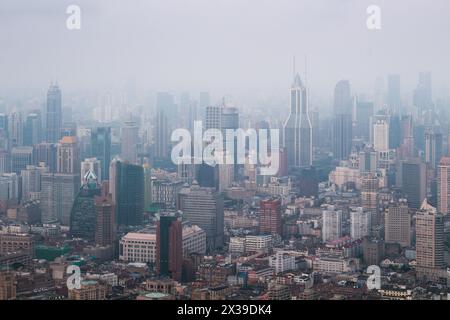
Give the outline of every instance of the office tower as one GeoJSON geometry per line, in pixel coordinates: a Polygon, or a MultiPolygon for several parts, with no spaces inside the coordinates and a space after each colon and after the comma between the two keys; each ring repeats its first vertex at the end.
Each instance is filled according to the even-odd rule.
{"type": "Polygon", "coordinates": [[[45,173],[41,175],[41,197],[42,219],[42,223],[53,223],[58,221],[65,226],[70,226],[70,213],[77,193],[80,187],[80,178],[78,174],[54,173],[45,173]]]}
{"type": "Polygon", "coordinates": [[[111,162],[110,181],[111,181],[110,188],[113,200],[116,206],[117,218],[118,225],[129,225],[133,226],[140,225],[142,222],[144,207],[144,171],[142,166],[120,161],[121,160],[114,160],[111,162]]]}
{"type": "Polygon", "coordinates": [[[425,132],[425,161],[431,169],[437,169],[440,160],[442,156],[442,134],[431,129],[425,132]]]}
{"type": "Polygon", "coordinates": [[[223,195],[215,191],[215,189],[211,188],[200,187],[195,181],[190,188],[185,188],[179,192],[180,209],[183,211],[183,217],[193,224],[197,225],[206,232],[207,238],[207,247],[209,251],[223,247],[224,227],[223,195]]]}
{"type": "Polygon", "coordinates": [[[29,165],[33,164],[33,148],[28,146],[23,146],[21,147],[13,147],[11,151],[11,171],[20,174],[20,171],[24,169],[29,165]]]}
{"type": "Polygon", "coordinates": [[[359,170],[361,174],[372,173],[376,173],[377,167],[377,152],[372,148],[364,148],[359,154],[359,170]]]}
{"type": "Polygon", "coordinates": [[[36,111],[31,113],[27,115],[25,123],[24,133],[23,144],[27,146],[34,146],[42,141],[42,123],[40,111],[36,111]]]}
{"type": "Polygon", "coordinates": [[[341,80],[336,85],[334,93],[334,114],[333,137],[333,148],[334,158],[338,160],[346,160],[351,153],[352,143],[352,101],[350,91],[350,83],[346,80],[341,80]]]}
{"type": "Polygon", "coordinates": [[[0,270],[0,300],[14,300],[16,299],[17,287],[17,282],[16,277],[14,272],[2,267],[0,270]]]}
{"type": "Polygon", "coordinates": [[[176,281],[181,281],[183,253],[182,234],[182,228],[181,219],[174,215],[164,214],[161,214],[157,223],[156,254],[156,270],[159,276],[166,277],[170,277],[176,281]]]}
{"type": "Polygon", "coordinates": [[[62,120],[62,111],[61,92],[57,84],[55,85],[51,85],[47,93],[47,98],[46,131],[46,142],[52,143],[56,143],[60,140],[61,136],[62,120]]]}
{"type": "Polygon", "coordinates": [[[0,113],[0,150],[9,150],[9,141],[8,122],[8,116],[2,113],[0,113]]]}
{"type": "Polygon", "coordinates": [[[424,113],[429,110],[433,108],[432,94],[431,73],[427,72],[421,72],[419,75],[419,81],[414,93],[413,101],[416,108],[417,108],[419,120],[423,120],[424,113]]]}
{"type": "Polygon", "coordinates": [[[323,242],[332,241],[341,238],[342,234],[342,210],[335,210],[335,207],[330,205],[328,208],[322,211],[322,238],[323,242]]]}
{"type": "Polygon", "coordinates": [[[208,106],[206,107],[205,120],[205,130],[212,129],[216,129],[220,130],[221,128],[221,116],[222,114],[221,109],[223,109],[219,106],[208,106]]]}
{"type": "Polygon", "coordinates": [[[366,142],[370,142],[370,130],[371,124],[370,120],[373,115],[374,111],[374,106],[372,102],[357,102],[356,109],[356,130],[355,135],[359,138],[366,142]]]}
{"type": "Polygon", "coordinates": [[[139,135],[138,137],[139,128],[134,121],[125,121],[121,131],[121,156],[124,161],[128,161],[133,164],[137,164],[138,160],[138,153],[139,135]]]}
{"type": "Polygon", "coordinates": [[[287,153],[288,168],[308,167],[312,165],[312,124],[309,116],[308,105],[307,89],[303,84],[300,78],[299,74],[297,74],[294,79],[293,83],[290,90],[290,113],[284,125],[284,147],[287,153]]]}
{"type": "Polygon", "coordinates": [[[282,236],[282,223],[281,208],[281,204],[280,200],[272,199],[266,200],[260,200],[259,217],[259,234],[270,234],[282,236]]]}
{"type": "Polygon", "coordinates": [[[405,200],[401,200],[397,203],[391,203],[385,213],[385,243],[394,243],[398,244],[402,247],[409,247],[411,244],[411,217],[408,206],[405,200]]]}
{"type": "Polygon", "coordinates": [[[41,174],[48,172],[48,167],[42,167],[27,165],[25,170],[21,170],[22,184],[22,200],[26,200],[30,199],[30,195],[41,191],[41,174]]]}
{"type": "Polygon", "coordinates": [[[401,104],[400,83],[400,76],[396,74],[391,74],[393,75],[388,75],[388,85],[387,102],[387,106],[392,113],[400,113],[401,111],[401,104]]]}
{"type": "Polygon", "coordinates": [[[94,202],[96,214],[95,244],[99,246],[109,246],[113,245],[116,237],[115,208],[111,195],[104,195],[95,197],[94,202]]]}
{"type": "Polygon", "coordinates": [[[176,122],[179,116],[176,114],[174,101],[172,95],[168,93],[161,92],[157,94],[156,109],[156,113],[155,142],[156,146],[155,155],[158,158],[165,158],[169,157],[170,153],[170,129],[176,126],[176,122]]]}
{"type": "Polygon", "coordinates": [[[438,213],[436,209],[430,205],[424,200],[420,209],[416,215],[416,251],[417,273],[429,273],[426,271],[433,271],[429,269],[440,269],[445,267],[444,256],[444,220],[442,215],[438,213]]]}
{"type": "Polygon", "coordinates": [[[371,228],[371,211],[365,211],[361,206],[350,212],[350,234],[353,239],[360,239],[369,235],[371,228]]]}
{"type": "Polygon", "coordinates": [[[85,160],[81,162],[81,169],[80,173],[81,177],[81,185],[85,185],[87,183],[86,178],[86,174],[90,171],[95,175],[98,182],[101,182],[102,180],[103,171],[102,170],[100,161],[96,158],[86,158],[85,160]]]}
{"type": "Polygon", "coordinates": [[[400,161],[400,165],[399,169],[397,173],[397,186],[401,188],[406,197],[408,204],[410,208],[416,209],[420,208],[421,203],[426,197],[426,185],[427,181],[426,176],[426,165],[419,159],[412,159],[400,161]]]}
{"type": "Polygon", "coordinates": [[[450,157],[443,157],[440,161],[438,168],[438,172],[437,193],[438,203],[437,208],[439,213],[446,215],[450,213],[450,157]]]}
{"type": "Polygon", "coordinates": [[[82,185],[76,196],[71,210],[70,221],[70,233],[72,237],[85,239],[91,242],[95,240],[96,225],[97,219],[97,214],[94,202],[94,198],[101,195],[101,190],[97,180],[97,178],[93,171],[89,170],[85,175],[83,180],[87,182],[83,185],[82,185]]]}
{"type": "Polygon", "coordinates": [[[11,159],[10,152],[6,151],[7,150],[1,150],[0,153],[0,174],[4,173],[8,173],[11,172],[11,159]]]}
{"type": "Polygon", "coordinates": [[[57,172],[59,173],[72,174],[76,174],[80,172],[80,167],[79,152],[77,142],[77,138],[73,136],[64,136],[60,141],[57,147],[57,172]]]}
{"type": "Polygon", "coordinates": [[[35,164],[44,163],[49,168],[49,172],[56,172],[57,170],[57,144],[51,143],[40,143],[34,146],[33,145],[35,160],[35,164]]]}
{"type": "Polygon", "coordinates": [[[9,117],[8,130],[9,135],[10,143],[9,143],[11,147],[18,146],[22,146],[23,144],[23,125],[22,114],[19,112],[12,112],[9,117]]]}
{"type": "Polygon", "coordinates": [[[414,141],[413,124],[413,120],[411,115],[404,115],[406,116],[402,116],[401,123],[401,143],[402,143],[401,147],[399,151],[399,158],[401,159],[405,159],[410,158],[414,156],[414,141]]]}
{"type": "Polygon", "coordinates": [[[377,120],[373,125],[374,149],[378,152],[385,152],[389,150],[389,125],[387,121],[385,120],[377,120]]]}
{"type": "Polygon", "coordinates": [[[111,158],[111,127],[99,127],[93,129],[91,133],[91,156],[96,158],[100,161],[101,167],[101,179],[105,180],[109,180],[109,169],[111,158]]]}
{"type": "Polygon", "coordinates": [[[389,149],[396,149],[400,146],[402,142],[401,139],[402,129],[401,125],[400,118],[397,114],[394,114],[389,116],[389,149]]]}

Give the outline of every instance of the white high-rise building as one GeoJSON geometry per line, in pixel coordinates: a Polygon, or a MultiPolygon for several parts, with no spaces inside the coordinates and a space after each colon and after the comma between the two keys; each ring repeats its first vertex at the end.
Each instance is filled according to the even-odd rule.
{"type": "Polygon", "coordinates": [[[373,130],[374,148],[377,152],[381,152],[388,151],[389,149],[389,125],[387,121],[383,119],[384,120],[377,120],[373,125],[373,130]]]}
{"type": "Polygon", "coordinates": [[[351,229],[351,237],[354,239],[359,239],[369,235],[370,231],[371,223],[371,211],[364,211],[362,207],[358,207],[355,211],[351,211],[350,215],[351,229]]]}
{"type": "Polygon", "coordinates": [[[139,138],[138,134],[139,128],[134,121],[126,121],[121,131],[121,145],[122,151],[121,156],[124,161],[128,161],[132,164],[137,164],[137,158],[139,138]]]}
{"type": "Polygon", "coordinates": [[[326,242],[338,239],[342,236],[342,210],[335,210],[334,206],[329,205],[327,209],[322,211],[322,224],[323,222],[322,231],[322,238],[323,242],[326,242]]]}
{"type": "Polygon", "coordinates": [[[309,114],[308,105],[307,88],[303,84],[298,73],[294,79],[293,83],[290,90],[290,114],[284,125],[284,142],[283,144],[287,152],[287,160],[289,168],[296,167],[308,167],[312,165],[312,157],[313,153],[312,142],[312,125],[309,114]]]}

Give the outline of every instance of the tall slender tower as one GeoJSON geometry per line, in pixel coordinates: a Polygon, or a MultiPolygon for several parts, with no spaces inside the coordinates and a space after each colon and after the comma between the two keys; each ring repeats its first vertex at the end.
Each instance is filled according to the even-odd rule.
{"type": "Polygon", "coordinates": [[[55,85],[51,85],[47,93],[47,108],[46,125],[47,129],[46,140],[47,142],[56,143],[60,140],[61,136],[62,118],[62,111],[61,92],[57,84],[55,85]]]}
{"type": "Polygon", "coordinates": [[[309,116],[308,105],[307,90],[300,78],[299,74],[296,74],[290,91],[290,113],[284,125],[284,144],[287,154],[287,162],[289,168],[296,167],[308,167],[312,165],[312,124],[309,116]]]}
{"type": "Polygon", "coordinates": [[[338,160],[346,160],[351,153],[352,143],[352,101],[350,91],[350,83],[346,80],[341,80],[336,84],[334,95],[334,113],[333,140],[333,148],[334,158],[338,160]]]}

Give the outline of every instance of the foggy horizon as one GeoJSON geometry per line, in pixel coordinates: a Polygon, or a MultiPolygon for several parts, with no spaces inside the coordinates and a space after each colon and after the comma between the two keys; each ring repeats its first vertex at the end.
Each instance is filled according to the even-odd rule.
{"type": "Polygon", "coordinates": [[[446,14],[450,9],[450,2],[443,0],[432,1],[416,0],[407,2],[346,0],[337,2],[311,1],[249,1],[194,0],[190,1],[136,1],[129,7],[117,1],[41,1],[37,4],[24,1],[4,0],[0,5],[0,39],[3,49],[0,54],[0,97],[8,99],[21,99],[23,94],[34,95],[43,101],[47,88],[52,81],[58,81],[64,94],[80,92],[109,92],[126,88],[134,83],[138,97],[150,97],[160,90],[178,93],[186,91],[195,97],[202,91],[210,91],[214,102],[224,96],[231,96],[231,100],[255,102],[272,98],[287,101],[289,87],[292,81],[293,57],[296,56],[296,71],[305,79],[304,59],[307,55],[307,84],[312,103],[328,105],[336,83],[342,79],[350,80],[352,95],[373,96],[376,78],[382,77],[386,88],[388,74],[399,74],[401,78],[401,95],[406,101],[411,100],[412,91],[417,84],[419,72],[428,71],[432,73],[434,98],[448,98],[450,85],[445,77],[450,69],[450,46],[444,35],[450,27],[446,14]],[[366,7],[375,3],[381,8],[382,30],[367,30],[366,25],[366,7]],[[65,11],[70,3],[81,7],[81,30],[68,30],[65,25],[68,15],[65,11]]]}

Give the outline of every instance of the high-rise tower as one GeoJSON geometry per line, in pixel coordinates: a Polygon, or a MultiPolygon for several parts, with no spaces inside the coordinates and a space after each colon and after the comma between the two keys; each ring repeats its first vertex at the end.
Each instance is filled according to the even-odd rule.
{"type": "Polygon", "coordinates": [[[336,84],[334,95],[334,114],[333,137],[333,150],[334,158],[338,160],[346,160],[351,153],[352,143],[352,101],[350,91],[350,83],[346,80],[341,80],[336,84]]]}
{"type": "Polygon", "coordinates": [[[284,147],[286,147],[288,167],[308,167],[312,165],[312,124],[309,116],[308,107],[307,89],[303,84],[300,78],[299,74],[297,74],[291,87],[290,94],[290,113],[284,125],[284,147]]]}
{"type": "Polygon", "coordinates": [[[51,85],[47,93],[47,110],[46,123],[47,131],[46,138],[47,142],[57,143],[61,139],[62,116],[62,111],[61,92],[57,84],[55,85],[51,85]]]}

